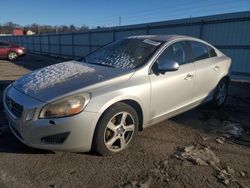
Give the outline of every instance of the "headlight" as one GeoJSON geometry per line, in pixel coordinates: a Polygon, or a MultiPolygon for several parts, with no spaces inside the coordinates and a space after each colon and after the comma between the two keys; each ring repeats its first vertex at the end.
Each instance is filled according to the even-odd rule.
{"type": "Polygon", "coordinates": [[[23,53],[23,50],[21,49],[16,50],[19,52],[17,53],[23,53]]]}
{"type": "Polygon", "coordinates": [[[84,108],[86,106],[90,99],[90,94],[84,94],[82,95],[78,94],[80,95],[75,95],[63,98],[56,101],[47,105],[44,107],[43,108],[40,113],[39,118],[56,118],[60,117],[71,116],[80,113],[84,108]]]}

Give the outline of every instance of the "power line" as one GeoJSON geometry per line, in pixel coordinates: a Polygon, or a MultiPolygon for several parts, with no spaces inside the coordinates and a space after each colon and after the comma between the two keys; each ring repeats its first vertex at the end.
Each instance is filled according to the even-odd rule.
{"type": "MultiPolygon", "coordinates": [[[[133,13],[135,15],[139,13],[139,14],[141,13],[150,12],[162,9],[170,9],[172,8],[168,6],[166,7],[161,7],[150,9],[140,10],[131,12],[131,11],[120,12],[120,14],[118,15],[111,15],[108,17],[112,18],[112,17],[116,18],[122,14],[127,13],[125,14],[129,14],[133,13]]],[[[190,0],[188,3],[184,3],[179,1],[180,2],[176,2],[175,6],[181,5],[181,6],[190,4],[190,0]]],[[[198,0],[194,0],[192,1],[196,1],[198,0]]],[[[185,2],[187,2],[186,0],[185,2]]]]}
{"type": "MultiPolygon", "coordinates": [[[[221,10],[221,8],[219,9],[215,9],[212,7],[216,7],[218,6],[223,7],[226,5],[234,3],[241,1],[242,2],[250,2],[246,0],[231,0],[233,1],[215,2],[206,1],[206,3],[198,6],[193,5],[190,1],[187,3],[183,3],[183,0],[174,7],[169,7],[171,6],[144,10],[135,11],[134,10],[132,14],[126,16],[121,14],[116,16],[115,15],[104,18],[99,19],[100,20],[100,21],[105,19],[107,24],[103,25],[113,26],[117,25],[117,21],[116,20],[121,16],[123,19],[123,23],[128,23],[134,20],[139,21],[137,20],[148,19],[153,19],[162,15],[161,13],[159,16],[159,13],[166,12],[176,12],[178,11],[180,13],[167,14],[169,18],[169,16],[178,16],[184,12],[188,12],[187,13],[191,11],[195,13],[191,15],[196,15],[197,11],[193,11],[199,9],[202,11],[203,8],[211,7],[215,10],[221,10]]],[[[87,21],[97,21],[98,19],[91,19],[87,21]]],[[[211,11],[213,10],[206,10],[206,12],[211,11]]],[[[132,12],[130,11],[126,11],[130,13],[132,12]]],[[[120,25],[119,22],[118,20],[118,25],[120,25]]],[[[234,6],[234,8],[238,8],[236,7],[234,6]]],[[[194,2],[196,1],[191,1],[194,2]]]]}
{"type": "MultiPolygon", "coordinates": [[[[109,21],[112,20],[114,21],[117,20],[118,17],[122,15],[123,17],[125,16],[124,13],[127,13],[135,15],[142,13],[148,12],[157,11],[161,9],[169,9],[171,10],[172,8],[168,6],[169,7],[162,7],[151,9],[142,10],[134,11],[133,12],[129,11],[121,12],[121,14],[117,15],[113,15],[107,16],[107,21],[108,19],[109,21]]],[[[106,20],[106,18],[99,18],[95,19],[91,19],[90,21],[101,21],[106,20]]],[[[190,4],[190,0],[188,3],[183,3],[183,2],[175,4],[176,6],[180,5],[181,6],[190,4]]],[[[194,0],[192,1],[196,1],[198,0],[194,0]]]]}
{"type": "MultiPolygon", "coordinates": [[[[134,20],[138,21],[139,20],[140,20],[159,18],[159,16],[162,16],[162,14],[158,15],[160,14],[150,14],[152,15],[147,15],[141,18],[141,15],[139,18],[139,16],[131,18],[126,19],[126,17],[123,18],[125,23],[130,22],[134,20]]],[[[180,9],[179,8],[179,13],[165,14],[168,18],[170,17],[174,17],[175,15],[175,19],[177,16],[183,15],[183,12],[188,13],[191,11],[186,8],[184,9],[186,10],[180,9]]],[[[197,7],[192,7],[192,13],[195,13],[193,14],[191,15],[193,16],[197,15],[197,12],[203,11],[201,6],[195,6],[197,7]],[[196,10],[197,9],[199,10],[196,10]]],[[[214,9],[210,10],[206,10],[206,14],[208,12],[221,10],[221,8],[217,9],[215,8],[219,5],[218,4],[214,5],[216,4],[213,5],[209,4],[211,5],[207,5],[206,7],[210,7],[214,9]]],[[[236,10],[238,8],[244,8],[242,9],[246,8],[247,10],[247,7],[241,7],[244,5],[239,6],[235,6],[231,5],[234,7],[228,7],[227,10],[233,10],[231,9],[236,10]]]]}
{"type": "MultiPolygon", "coordinates": [[[[124,19],[125,22],[136,20],[135,21],[145,20],[145,19],[145,17],[141,18],[138,18],[124,19]]],[[[228,7],[227,11],[228,10],[234,10],[238,8],[244,8],[246,7],[238,6],[234,6],[232,7],[228,7]]],[[[165,15],[169,17],[167,18],[173,17],[178,18],[176,17],[180,18],[177,16],[180,16],[180,14],[167,14],[165,15]]],[[[205,13],[217,11],[222,9],[219,8],[219,9],[214,8],[210,10],[205,11],[207,12],[205,13]]],[[[196,14],[191,14],[191,16],[195,16],[195,18],[198,14],[196,13],[199,13],[204,10],[198,10],[194,13],[196,14]]],[[[153,16],[149,17],[146,17],[146,18],[151,19],[158,18],[159,16],[160,15],[155,15],[152,17],[153,16]]],[[[186,16],[186,19],[189,15],[190,16],[190,14],[186,16]]],[[[183,12],[182,13],[183,15],[183,12]]]]}
{"type": "MultiPolygon", "coordinates": [[[[224,2],[222,5],[222,3],[220,4],[218,2],[214,3],[204,4],[199,6],[195,6],[191,5],[192,6],[179,7],[171,8],[170,10],[175,12],[176,11],[188,11],[192,10],[193,12],[193,9],[200,9],[204,7],[207,7],[205,8],[209,7],[220,6],[224,5],[224,2]]],[[[123,16],[126,18],[130,18],[130,17],[134,18],[145,16],[156,15],[154,14],[143,14],[139,16],[123,16]]],[[[230,0],[232,1],[228,1],[227,4],[229,4],[237,2],[239,0],[230,0]]],[[[159,10],[158,12],[157,10],[157,12],[154,12],[158,15],[159,10]]]]}
{"type": "MultiPolygon", "coordinates": [[[[123,25],[127,25],[140,24],[147,23],[158,22],[170,20],[181,19],[190,18],[195,17],[204,16],[206,15],[204,15],[200,14],[198,15],[191,15],[184,17],[180,17],[172,19],[166,18],[167,19],[153,20],[147,21],[143,20],[139,20],[128,22],[127,22],[123,25]]],[[[229,9],[232,10],[236,10],[233,8],[229,9]]],[[[210,14],[208,15],[205,16],[208,16],[212,15],[214,14],[210,14]]],[[[232,11],[235,12],[239,12],[237,11],[232,11]]]]}

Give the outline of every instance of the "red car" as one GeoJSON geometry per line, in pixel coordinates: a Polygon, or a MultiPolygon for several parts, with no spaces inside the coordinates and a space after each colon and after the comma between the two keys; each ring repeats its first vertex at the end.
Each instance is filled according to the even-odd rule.
{"type": "Polygon", "coordinates": [[[8,58],[10,60],[14,60],[18,58],[20,56],[26,55],[25,54],[25,48],[17,45],[15,44],[7,43],[9,42],[0,41],[0,57],[3,58],[8,58]]]}

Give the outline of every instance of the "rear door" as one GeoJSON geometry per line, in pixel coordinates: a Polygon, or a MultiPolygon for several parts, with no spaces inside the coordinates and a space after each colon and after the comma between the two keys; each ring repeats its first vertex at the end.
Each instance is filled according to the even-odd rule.
{"type": "Polygon", "coordinates": [[[188,57],[189,55],[187,50],[187,46],[185,41],[180,41],[172,44],[166,48],[158,58],[154,65],[152,69],[158,65],[158,63],[164,62],[168,59],[174,60],[179,63],[179,69],[176,71],[171,71],[164,74],[160,74],[153,70],[149,76],[151,84],[151,103],[150,107],[151,115],[151,119],[153,120],[169,114],[169,115],[179,109],[186,106],[192,102],[194,86],[195,72],[195,68],[193,63],[188,63],[188,57]]]}
{"type": "Polygon", "coordinates": [[[194,92],[194,97],[196,101],[203,100],[207,98],[211,94],[212,94],[217,84],[218,79],[220,70],[219,62],[216,61],[217,57],[215,50],[211,47],[203,43],[196,41],[189,41],[189,45],[191,50],[192,57],[191,61],[194,63],[196,71],[195,87],[194,92]]]}

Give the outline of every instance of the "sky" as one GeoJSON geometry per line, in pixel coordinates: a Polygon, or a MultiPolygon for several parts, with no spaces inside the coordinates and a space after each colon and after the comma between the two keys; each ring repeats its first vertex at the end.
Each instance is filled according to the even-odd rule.
{"type": "Polygon", "coordinates": [[[14,0],[8,1],[6,0],[1,2],[0,7],[1,14],[0,15],[0,24],[3,24],[9,21],[23,25],[27,25],[33,23],[55,25],[68,25],[73,24],[77,26],[86,25],[90,27],[103,26],[107,27],[119,25],[119,16],[121,25],[126,25],[176,19],[185,18],[224,13],[246,11],[250,11],[250,0],[93,0],[89,1],[79,0],[14,0]]]}

